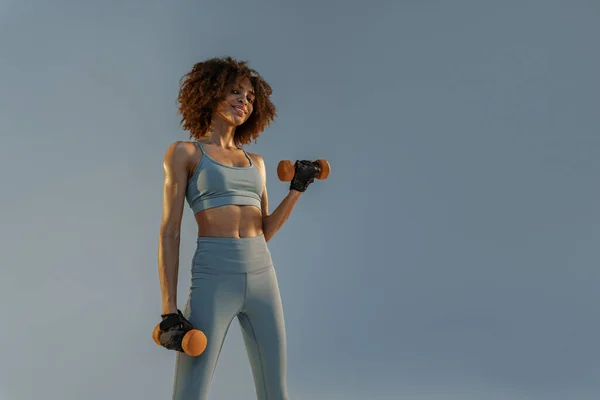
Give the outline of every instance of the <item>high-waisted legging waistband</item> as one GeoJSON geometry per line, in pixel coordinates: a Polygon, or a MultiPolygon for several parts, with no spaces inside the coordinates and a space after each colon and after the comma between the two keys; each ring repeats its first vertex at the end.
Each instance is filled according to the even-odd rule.
{"type": "Polygon", "coordinates": [[[273,265],[270,252],[263,234],[257,236],[246,238],[210,237],[198,237],[196,251],[193,258],[192,267],[192,273],[210,273],[221,274],[250,273],[259,272],[272,267],[273,265]]]}

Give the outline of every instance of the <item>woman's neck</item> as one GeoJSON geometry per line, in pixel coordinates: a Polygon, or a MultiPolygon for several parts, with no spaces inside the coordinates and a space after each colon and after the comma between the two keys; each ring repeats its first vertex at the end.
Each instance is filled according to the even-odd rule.
{"type": "Polygon", "coordinates": [[[209,143],[224,149],[230,149],[237,148],[235,141],[235,126],[218,124],[218,123],[210,128],[206,136],[206,141],[209,143]]]}

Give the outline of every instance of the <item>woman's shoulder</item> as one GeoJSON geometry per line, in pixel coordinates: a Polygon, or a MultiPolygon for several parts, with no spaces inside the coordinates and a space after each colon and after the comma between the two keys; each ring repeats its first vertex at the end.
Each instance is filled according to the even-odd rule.
{"type": "Polygon", "coordinates": [[[164,158],[166,162],[175,163],[185,162],[190,160],[192,156],[196,154],[197,150],[197,146],[194,142],[190,141],[173,141],[167,148],[166,153],[164,158]]]}
{"type": "Polygon", "coordinates": [[[173,142],[168,145],[167,151],[172,151],[177,153],[186,154],[192,154],[196,152],[197,148],[197,144],[193,141],[183,141],[179,140],[173,142]]]}
{"type": "Polygon", "coordinates": [[[264,160],[262,156],[256,153],[246,151],[246,154],[257,164],[264,165],[264,160]]]}

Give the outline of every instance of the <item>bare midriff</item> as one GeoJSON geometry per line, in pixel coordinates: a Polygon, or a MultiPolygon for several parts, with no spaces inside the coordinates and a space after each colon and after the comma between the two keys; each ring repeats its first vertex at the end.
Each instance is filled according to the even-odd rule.
{"type": "Polygon", "coordinates": [[[195,216],[196,221],[198,225],[198,236],[203,237],[251,238],[263,234],[262,213],[260,209],[254,206],[246,206],[229,205],[225,206],[217,207],[198,212],[195,216]]]}

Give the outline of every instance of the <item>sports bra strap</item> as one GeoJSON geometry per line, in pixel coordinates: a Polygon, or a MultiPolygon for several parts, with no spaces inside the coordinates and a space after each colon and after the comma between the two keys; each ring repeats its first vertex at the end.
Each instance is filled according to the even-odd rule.
{"type": "Polygon", "coordinates": [[[199,141],[195,141],[195,142],[201,151],[204,156],[205,152],[202,145],[199,141]]]}
{"type": "Polygon", "coordinates": [[[243,151],[251,166],[253,165],[253,161],[252,160],[245,150],[242,148],[240,149],[243,151]]]}

